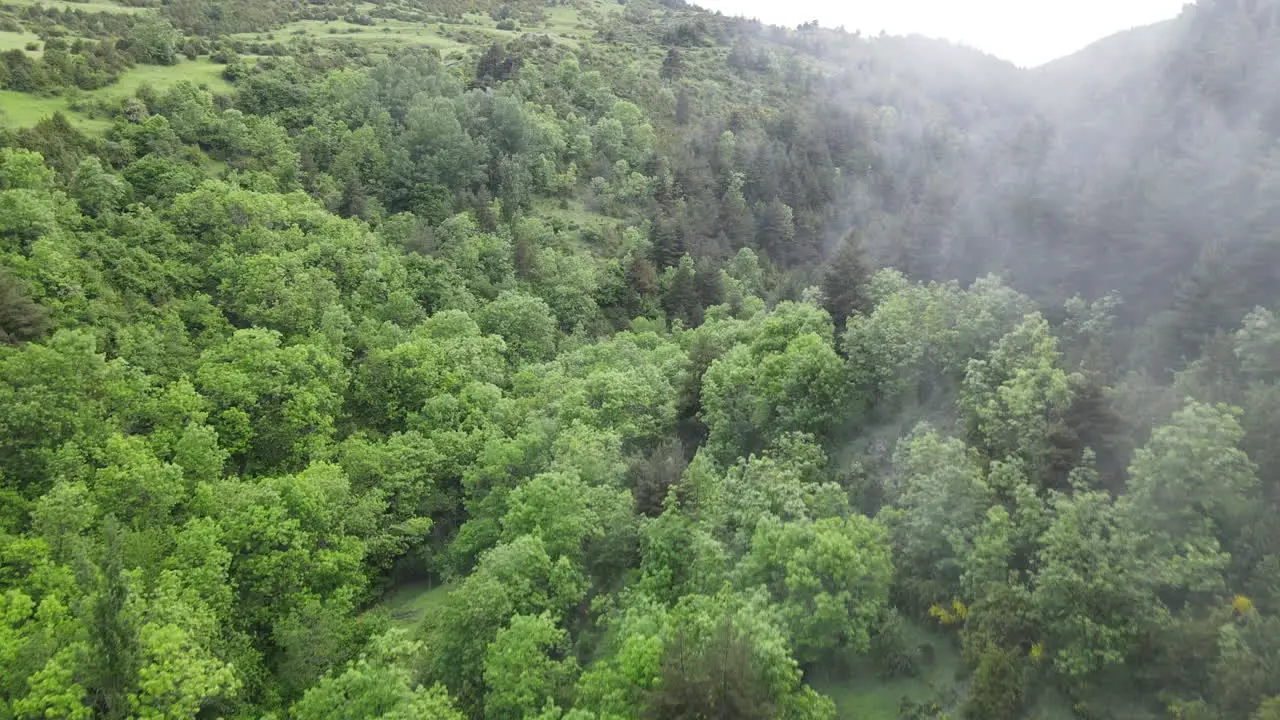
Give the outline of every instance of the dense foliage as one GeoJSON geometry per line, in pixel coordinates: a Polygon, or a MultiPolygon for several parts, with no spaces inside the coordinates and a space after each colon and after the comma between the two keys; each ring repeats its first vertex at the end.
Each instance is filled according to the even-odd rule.
{"type": "Polygon", "coordinates": [[[1280,715],[1280,459],[1271,437],[1280,404],[1280,298],[1274,282],[1270,153],[1279,130],[1255,87],[1209,61],[1225,46],[1254,79],[1280,36],[1270,4],[1204,0],[1164,27],[1142,64],[1099,91],[1104,100],[1155,73],[1165,79],[1142,104],[1111,107],[1112,125],[1074,128],[1108,44],[1028,75],[969,50],[917,39],[859,37],[815,27],[769,28],[668,2],[312,4],[181,0],[129,14],[7,7],[0,21],[45,34],[43,55],[0,55],[2,87],[45,95],[107,86],[130,67],[212,55],[235,88],[228,96],[188,82],[103,103],[112,127],[90,135],[59,114],[0,139],[0,718],[567,718],[836,718],[838,706],[818,688],[860,674],[888,681],[925,673],[953,645],[960,656],[953,689],[902,703],[902,717],[1022,718],[1058,710],[1081,718],[1264,719],[1280,715]],[[461,50],[247,39],[233,34],[336,19],[475,23],[461,50]],[[1082,154],[1127,143],[1137,166],[1083,165],[1082,154]],[[564,10],[592,42],[532,30],[564,10]],[[428,587],[416,612],[389,600],[428,587]],[[1066,87],[1049,99],[1036,89],[1045,76],[1066,87]]]}

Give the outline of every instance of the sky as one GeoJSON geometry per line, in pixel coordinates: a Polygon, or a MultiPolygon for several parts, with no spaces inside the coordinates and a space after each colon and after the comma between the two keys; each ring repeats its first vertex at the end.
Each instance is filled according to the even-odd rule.
{"type": "Polygon", "coordinates": [[[1177,16],[1186,0],[692,0],[696,5],[730,14],[757,18],[767,23],[791,26],[816,19],[825,27],[840,27],[877,35],[881,30],[897,35],[917,33],[946,39],[972,46],[1024,67],[1032,67],[1072,53],[1115,32],[1177,16]]]}

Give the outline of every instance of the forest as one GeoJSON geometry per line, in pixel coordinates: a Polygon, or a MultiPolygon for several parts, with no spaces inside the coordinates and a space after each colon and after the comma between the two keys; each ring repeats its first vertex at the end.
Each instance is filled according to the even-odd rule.
{"type": "Polygon", "coordinates": [[[0,4],[0,720],[420,720],[1280,720],[1280,236],[1280,1],[1196,0],[1172,20],[1122,33],[1046,66],[1024,70],[966,47],[919,37],[865,36],[811,23],[788,29],[708,12],[678,0],[3,0],[0,4]]]}

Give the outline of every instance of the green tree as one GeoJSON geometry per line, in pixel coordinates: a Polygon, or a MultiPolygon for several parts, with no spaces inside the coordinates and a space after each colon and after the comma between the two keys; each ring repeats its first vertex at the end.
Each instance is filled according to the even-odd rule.
{"type": "Polygon", "coordinates": [[[1105,492],[1080,489],[1070,495],[1055,493],[1052,497],[1053,520],[1040,541],[1032,602],[1037,622],[1044,636],[1045,650],[1061,674],[1079,678],[1126,661],[1144,637],[1168,621],[1168,612],[1157,596],[1151,569],[1142,564],[1168,562],[1168,558],[1137,558],[1133,549],[1138,539],[1127,531],[1111,498],[1105,492]]]}
{"type": "Polygon", "coordinates": [[[568,652],[568,633],[558,627],[547,612],[537,616],[515,615],[509,625],[500,631],[489,645],[485,662],[484,677],[488,690],[485,701],[485,712],[487,717],[533,717],[548,703],[566,707],[577,672],[577,662],[571,657],[561,660],[568,652]]]}
{"type": "Polygon", "coordinates": [[[1056,366],[1060,357],[1055,340],[1044,317],[1033,315],[998,341],[986,360],[970,360],[966,373],[959,404],[966,417],[970,436],[992,459],[1019,457],[1039,469],[1047,450],[1049,431],[1052,424],[1067,408],[1071,399],[1071,391],[1066,374],[1056,366]]]}
{"type": "Polygon", "coordinates": [[[484,703],[485,664],[489,646],[516,615],[538,616],[547,611],[555,622],[560,622],[587,591],[587,583],[579,568],[567,557],[552,560],[540,538],[523,536],[511,542],[497,546],[483,555],[475,571],[453,592],[431,625],[431,643],[433,676],[441,679],[454,691],[464,708],[480,709],[484,703]]]}
{"type": "Polygon", "coordinates": [[[506,356],[513,366],[525,363],[536,363],[548,360],[554,355],[558,331],[558,324],[547,303],[538,297],[505,291],[492,302],[485,305],[477,314],[477,321],[484,333],[501,336],[506,343],[506,356]]]}
{"type": "Polygon", "coordinates": [[[434,718],[440,720],[462,720],[465,716],[454,708],[450,698],[442,686],[425,687],[417,682],[409,666],[422,652],[421,644],[407,640],[402,632],[392,632],[375,640],[367,653],[351,663],[342,672],[329,675],[307,691],[290,709],[289,715],[296,720],[353,720],[369,718],[384,720],[398,720],[410,718],[434,718]]]}
{"type": "Polygon", "coordinates": [[[280,334],[271,330],[254,329],[237,331],[226,343],[202,353],[195,384],[214,406],[211,420],[224,446],[232,452],[242,470],[266,472],[301,468],[311,459],[326,456],[348,377],[340,362],[323,348],[315,345],[285,345],[280,334]]]}
{"type": "Polygon", "coordinates": [[[1221,589],[1229,556],[1223,549],[1240,532],[1242,519],[1257,502],[1256,468],[1239,446],[1244,433],[1231,409],[1190,402],[1175,414],[1170,424],[1157,429],[1146,446],[1136,451],[1129,469],[1129,490],[1117,507],[1125,525],[1135,533],[1135,547],[1130,551],[1158,559],[1159,564],[1151,570],[1162,585],[1183,592],[1213,592],[1221,589]]]}
{"type": "Polygon", "coordinates": [[[807,664],[829,659],[838,648],[863,653],[870,649],[871,636],[888,607],[889,588],[893,572],[890,547],[885,529],[863,516],[856,515],[845,518],[826,518],[813,521],[781,522],[767,517],[757,525],[750,550],[739,571],[745,584],[762,583],[768,588],[786,622],[798,660],[807,664]]]}
{"type": "Polygon", "coordinates": [[[824,298],[824,306],[830,314],[837,327],[844,327],[850,315],[868,312],[871,308],[866,296],[866,286],[871,274],[866,262],[860,240],[854,231],[845,236],[829,260],[823,272],[821,287],[824,298]]]}
{"type": "Polygon", "coordinates": [[[995,499],[969,449],[959,440],[941,437],[926,427],[922,427],[901,442],[894,458],[895,482],[887,489],[893,508],[884,512],[893,535],[899,581],[910,587],[909,597],[922,605],[948,601],[959,596],[962,569],[960,553],[964,543],[975,535],[983,522],[986,511],[995,499]]]}
{"type": "Polygon", "coordinates": [[[39,304],[31,300],[23,284],[5,269],[0,268],[0,344],[15,344],[39,338],[48,326],[48,315],[39,304]]]}

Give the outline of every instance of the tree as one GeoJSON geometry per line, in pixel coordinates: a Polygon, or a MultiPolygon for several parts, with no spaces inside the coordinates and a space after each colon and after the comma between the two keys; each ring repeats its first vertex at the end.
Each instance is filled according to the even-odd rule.
{"type": "Polygon", "coordinates": [[[860,239],[855,231],[850,231],[843,239],[829,260],[823,273],[821,286],[824,298],[824,305],[838,328],[845,327],[847,318],[856,313],[866,313],[871,309],[866,289],[871,273],[866,263],[860,239]]]}
{"type": "Polygon", "coordinates": [[[493,642],[489,644],[485,662],[484,677],[488,690],[485,701],[485,716],[497,718],[533,717],[549,703],[562,707],[569,704],[569,696],[577,671],[577,662],[571,657],[564,659],[568,652],[568,634],[557,626],[546,612],[536,616],[515,615],[507,627],[498,632],[493,642]]]}
{"type": "Polygon", "coordinates": [[[98,157],[90,156],[83,159],[76,168],[72,180],[72,192],[84,214],[95,217],[118,209],[128,195],[128,186],[122,178],[106,171],[98,157]]]}
{"type": "MultiPolygon", "coordinates": [[[[814,333],[802,334],[790,340],[766,331],[757,342],[757,350],[740,345],[713,362],[704,376],[702,392],[703,418],[709,430],[709,445],[720,459],[726,460],[761,449],[786,432],[802,432],[825,438],[843,419],[848,396],[848,377],[845,365],[826,339],[814,333]],[[773,343],[781,343],[782,347],[768,347],[773,343]]],[[[779,325],[787,321],[780,315],[779,325]]]]}
{"type": "Polygon", "coordinates": [[[740,718],[744,720],[765,720],[776,717],[778,712],[751,643],[734,626],[733,617],[725,617],[705,645],[697,646],[682,627],[664,648],[660,688],[649,695],[647,716],[658,720],[698,720],[702,718],[740,718]]]}
{"type": "Polygon", "coordinates": [[[213,404],[212,423],[225,447],[232,451],[243,470],[268,471],[302,468],[310,458],[319,457],[329,445],[347,376],[340,362],[321,347],[307,344],[285,345],[278,331],[253,329],[237,331],[226,344],[211,349],[202,354],[195,384],[213,404]]]}
{"type": "Polygon", "coordinates": [[[843,648],[860,654],[870,650],[871,636],[888,607],[889,590],[893,569],[886,530],[862,515],[783,523],[767,516],[757,525],[750,550],[739,569],[744,584],[762,583],[767,587],[787,625],[797,659],[806,664],[831,659],[833,651],[843,648]]]}
{"type": "Polygon", "coordinates": [[[130,31],[128,52],[137,62],[156,65],[174,65],[178,60],[178,51],[183,38],[168,20],[150,16],[135,25],[130,31]]]}
{"type": "Polygon", "coordinates": [[[1038,470],[1043,466],[1048,445],[1050,427],[1068,407],[1071,400],[1070,386],[1065,372],[1057,367],[1059,356],[1056,338],[1051,334],[1047,321],[1037,314],[1027,317],[1023,323],[999,340],[986,360],[975,359],[968,363],[959,405],[967,417],[970,438],[993,459],[1019,457],[1038,470]]]}
{"type": "Polygon", "coordinates": [[[925,605],[948,601],[959,596],[961,575],[960,550],[964,543],[976,534],[994,497],[969,449],[959,440],[941,437],[926,427],[921,427],[900,443],[894,457],[895,479],[887,490],[894,510],[884,515],[891,527],[896,551],[899,580],[909,588],[911,601],[925,605]]]}
{"type": "Polygon", "coordinates": [[[552,558],[566,557],[578,564],[583,562],[590,546],[598,543],[608,537],[619,539],[627,536],[627,526],[632,524],[630,495],[620,488],[590,486],[574,472],[561,471],[539,475],[515,488],[508,499],[508,510],[502,521],[504,540],[510,541],[524,535],[539,537],[552,558]]]}
{"type": "Polygon", "coordinates": [[[417,683],[408,666],[422,651],[421,644],[408,641],[401,632],[394,631],[374,640],[369,651],[351,663],[340,673],[329,675],[307,691],[290,709],[290,716],[296,720],[353,720],[371,718],[382,720],[398,720],[406,718],[431,718],[441,720],[463,720],[464,715],[455,709],[447,693],[442,686],[425,687],[417,683]]]}
{"type": "Polygon", "coordinates": [[[20,281],[5,269],[0,268],[0,344],[15,344],[39,338],[45,331],[48,325],[48,316],[40,305],[30,299],[20,281]]]}
{"type": "Polygon", "coordinates": [[[684,70],[684,63],[682,55],[677,48],[673,47],[668,50],[664,59],[660,75],[664,80],[678,80],[681,76],[684,70]]]}
{"type": "Polygon", "coordinates": [[[699,300],[695,267],[691,257],[685,254],[681,259],[677,267],[667,273],[664,283],[667,287],[662,300],[662,305],[669,319],[673,321],[679,320],[685,327],[696,327],[702,323],[703,307],[699,300]]]}
{"type": "Polygon", "coordinates": [[[491,87],[498,83],[514,80],[519,72],[522,62],[522,57],[517,54],[510,54],[502,42],[493,42],[480,57],[477,63],[475,74],[477,84],[484,87],[491,87]]]}
{"type": "Polygon", "coordinates": [[[1052,494],[1053,520],[1040,541],[1031,600],[1046,652],[1059,672],[1069,677],[1085,677],[1107,667],[1124,663],[1143,638],[1167,621],[1168,612],[1157,596],[1151,569],[1142,567],[1143,562],[1160,563],[1169,561],[1165,558],[1138,558],[1132,546],[1139,540],[1127,530],[1111,498],[1105,492],[1078,488],[1072,495],[1052,494]]]}
{"type": "Polygon", "coordinates": [[[1162,586],[1182,597],[1186,592],[1212,592],[1222,587],[1224,570],[1230,556],[1222,549],[1239,533],[1244,516],[1257,501],[1256,467],[1238,447],[1244,433],[1231,409],[1190,402],[1175,414],[1170,424],[1155,430],[1148,445],[1136,451],[1129,469],[1129,492],[1118,504],[1123,523],[1136,534],[1136,546],[1144,556],[1156,558],[1160,564],[1151,569],[1162,586]]]}
{"type": "Polygon", "coordinates": [[[525,363],[538,363],[550,359],[554,354],[558,331],[558,324],[549,306],[540,298],[504,290],[493,302],[486,304],[477,316],[478,325],[486,333],[502,337],[506,345],[506,356],[513,366],[525,363]]]}
{"type": "Polygon", "coordinates": [[[452,593],[431,624],[431,662],[434,677],[440,678],[457,696],[463,707],[478,709],[484,706],[485,666],[489,646],[516,615],[538,616],[545,612],[558,624],[580,600],[587,590],[587,582],[580,571],[567,556],[552,560],[540,538],[523,536],[485,552],[473,573],[452,593]]]}
{"type": "Polygon", "coordinates": [[[609,682],[629,683],[631,693],[639,688],[644,717],[665,718],[791,717],[800,720],[829,720],[834,717],[834,704],[803,684],[797,663],[789,656],[783,633],[763,596],[724,593],[712,596],[688,594],[671,610],[651,605],[634,606],[622,617],[623,648],[616,654],[626,665],[610,664],[584,676],[579,692],[585,691],[589,703],[606,713],[618,709],[632,713],[635,709],[600,701],[609,682]]]}

